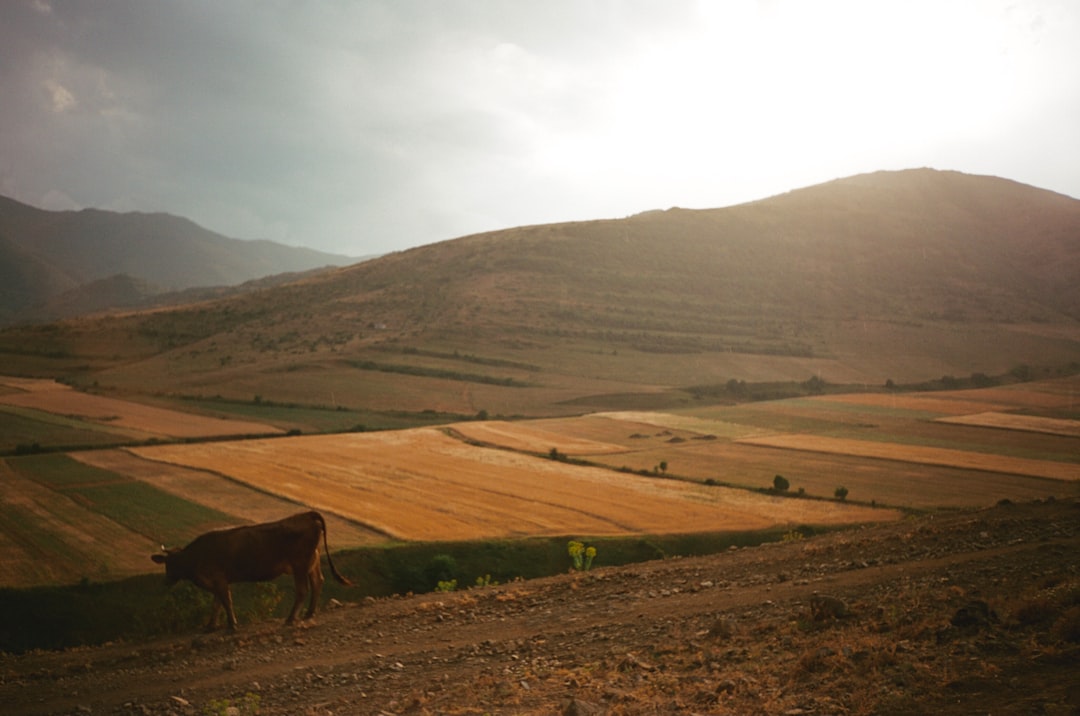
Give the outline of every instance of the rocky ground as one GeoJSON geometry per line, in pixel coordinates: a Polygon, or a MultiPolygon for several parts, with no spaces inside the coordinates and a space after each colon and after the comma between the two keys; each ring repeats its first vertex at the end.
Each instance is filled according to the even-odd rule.
{"type": "Polygon", "coordinates": [[[309,714],[927,714],[1080,714],[1080,502],[1054,501],[907,519],[902,522],[696,558],[683,558],[448,593],[329,605],[312,624],[291,628],[275,623],[244,624],[237,634],[188,635],[146,643],[0,657],[0,712],[15,714],[309,714]],[[845,612],[834,617],[827,601],[815,619],[811,606],[816,592],[842,601],[845,612]]]}

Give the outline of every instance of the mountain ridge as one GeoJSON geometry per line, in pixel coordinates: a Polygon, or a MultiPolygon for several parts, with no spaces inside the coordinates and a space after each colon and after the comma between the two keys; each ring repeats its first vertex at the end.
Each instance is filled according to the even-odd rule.
{"type": "MultiPolygon", "coordinates": [[[[333,403],[383,408],[539,415],[612,407],[611,395],[668,396],[677,404],[689,386],[724,384],[729,381],[803,381],[815,375],[832,382],[875,384],[925,381],[943,376],[1000,375],[1021,364],[1062,367],[1080,360],[1080,201],[1003,179],[923,169],[852,177],[722,209],[674,209],[623,218],[518,227],[419,246],[281,285],[184,308],[127,317],[120,321],[73,324],[60,333],[65,350],[103,364],[94,379],[127,390],[157,389],[296,402],[331,394],[333,403]],[[112,336],[107,355],[124,355],[123,371],[103,365],[105,349],[91,348],[112,336]],[[460,356],[486,360],[483,386],[460,356]],[[158,337],[153,341],[130,341],[132,334],[158,337]],[[297,381],[279,379],[287,369],[297,381]],[[220,370],[207,368],[213,356],[220,370]]],[[[56,345],[43,342],[40,352],[56,355],[56,345]]],[[[0,349],[17,338],[0,334],[0,349]]]]}
{"type": "Polygon", "coordinates": [[[0,302],[0,321],[65,317],[83,312],[75,302],[62,312],[47,305],[62,294],[123,274],[143,282],[156,293],[206,286],[230,286],[270,275],[349,263],[358,259],[263,240],[249,241],[228,238],[204,228],[188,219],[165,213],[120,213],[95,209],[53,212],[37,208],[0,196],[0,266],[18,293],[7,293],[0,302]]]}

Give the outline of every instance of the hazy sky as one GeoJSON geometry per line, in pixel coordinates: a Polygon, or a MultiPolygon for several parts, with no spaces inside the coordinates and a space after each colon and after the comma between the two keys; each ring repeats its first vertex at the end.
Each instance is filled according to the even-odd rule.
{"type": "Polygon", "coordinates": [[[385,252],[480,231],[566,220],[619,217],[655,208],[725,206],[860,172],[926,166],[1002,176],[1080,198],[1080,3],[1075,0],[545,0],[350,0],[299,2],[287,0],[3,0],[0,4],[0,194],[49,209],[89,208],[173,212],[231,237],[264,238],[353,255],[385,252]]]}

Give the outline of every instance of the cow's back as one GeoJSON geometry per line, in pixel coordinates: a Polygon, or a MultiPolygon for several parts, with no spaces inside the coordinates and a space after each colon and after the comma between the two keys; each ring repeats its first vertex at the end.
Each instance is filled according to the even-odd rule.
{"type": "Polygon", "coordinates": [[[185,549],[199,566],[198,571],[222,572],[229,582],[246,582],[271,580],[283,574],[306,570],[317,556],[318,543],[322,528],[322,521],[318,513],[309,512],[295,515],[276,522],[243,526],[206,533],[195,540],[185,549]]]}

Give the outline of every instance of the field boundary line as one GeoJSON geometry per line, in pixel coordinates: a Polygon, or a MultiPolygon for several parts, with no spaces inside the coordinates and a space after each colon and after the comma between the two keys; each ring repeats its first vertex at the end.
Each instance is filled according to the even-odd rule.
{"type": "Polygon", "coordinates": [[[789,434],[745,439],[734,441],[740,444],[892,461],[948,467],[1022,476],[1040,479],[1071,482],[1080,480],[1080,465],[1046,460],[1038,460],[936,447],[898,444],[801,434],[789,434]]]}
{"type": "Polygon", "coordinates": [[[1018,415],[995,411],[989,411],[980,413],[937,418],[936,422],[985,428],[1071,437],[1080,437],[1080,421],[1036,416],[1018,415]]]}
{"type": "MultiPolygon", "coordinates": [[[[140,448],[119,448],[135,457],[164,465],[179,466],[208,473],[231,483],[257,492],[261,494],[293,504],[302,509],[313,509],[311,505],[306,504],[295,499],[287,494],[275,492],[259,485],[253,484],[220,471],[199,466],[192,466],[181,461],[164,458],[159,458],[137,452],[140,448]]],[[[363,529],[369,530],[390,540],[400,540],[399,536],[390,533],[374,524],[345,515],[331,508],[320,507],[319,511],[331,514],[335,517],[363,529]]]]}

